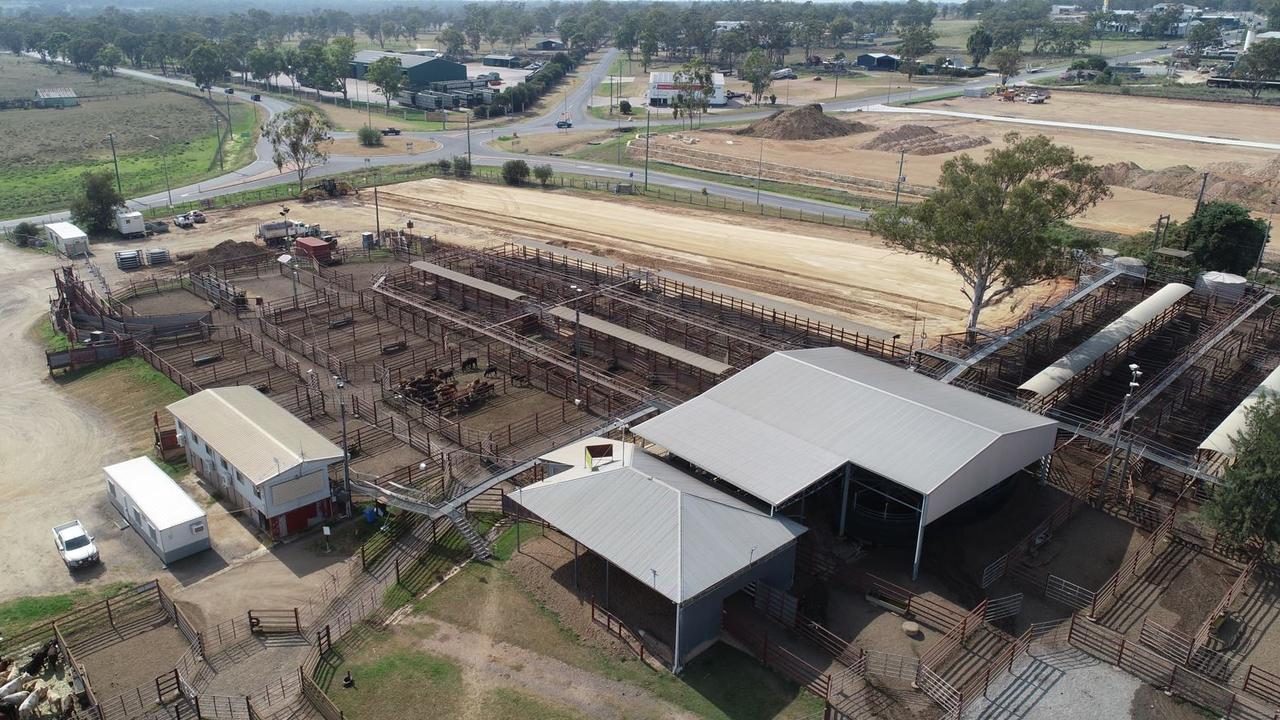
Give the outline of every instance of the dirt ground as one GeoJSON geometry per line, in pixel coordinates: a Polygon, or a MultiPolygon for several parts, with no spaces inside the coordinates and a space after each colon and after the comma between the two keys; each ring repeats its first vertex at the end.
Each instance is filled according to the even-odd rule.
{"type": "Polygon", "coordinates": [[[332,140],[327,143],[327,151],[333,156],[355,156],[360,157],[371,156],[420,154],[435,150],[440,147],[439,143],[431,140],[406,138],[402,136],[384,136],[382,145],[373,147],[363,146],[356,138],[341,138],[332,140]],[[412,149],[408,148],[407,143],[413,143],[412,149]]]}
{"type": "Polygon", "coordinates": [[[92,652],[84,652],[76,656],[84,665],[98,699],[105,700],[142,686],[145,701],[154,700],[154,686],[147,688],[160,674],[172,670],[179,657],[190,648],[190,644],[162,611],[154,625],[147,630],[113,642],[98,644],[92,652]],[[151,696],[147,696],[148,688],[151,696]]]}
{"type": "MultiPolygon", "coordinates": [[[[1036,127],[950,117],[887,113],[848,113],[841,117],[877,126],[877,131],[817,141],[763,140],[763,160],[767,162],[889,182],[898,177],[900,155],[896,152],[860,149],[862,145],[882,132],[908,124],[925,126],[942,133],[990,138],[991,146],[961,151],[980,156],[988,149],[1003,146],[1005,135],[1013,131],[1048,134],[1058,143],[1068,144],[1097,163],[1134,162],[1149,170],[1182,165],[1201,166],[1230,160],[1259,165],[1275,155],[1267,151],[1073,129],[1036,127]]],[[[1061,94],[1051,101],[1059,104],[1042,106],[959,98],[920,105],[951,110],[1020,116],[1040,112],[1045,118],[1105,124],[1118,124],[1144,128],[1223,136],[1221,132],[1169,125],[1162,115],[1153,120],[1148,113],[1138,113],[1132,120],[1111,112],[1108,97],[1100,101],[1090,96],[1088,107],[1078,107],[1080,97],[1061,94]],[[1098,102],[1104,103],[1105,111],[1098,118],[1088,114],[1098,102]]],[[[1192,212],[1195,200],[1118,187],[1111,197],[1076,221],[1082,226],[1115,232],[1130,233],[1148,229],[1159,215],[1167,213],[1182,219],[1192,212]]],[[[680,133],[697,141],[692,148],[740,159],[748,170],[760,158],[761,140],[736,136],[722,129],[680,133]]],[[[962,153],[958,151],[932,155],[905,155],[903,172],[909,184],[934,185],[944,162],[962,153]]],[[[1270,139],[1276,132],[1269,130],[1248,131],[1251,138],[1270,139]]],[[[669,134],[655,137],[654,143],[681,145],[669,134]]],[[[1250,118],[1262,122],[1256,115],[1276,112],[1271,109],[1249,108],[1250,118]]],[[[1188,110],[1194,119],[1208,111],[1191,102],[1188,110]]],[[[1125,109],[1136,100],[1118,97],[1125,109]]]]}
{"type": "MultiPolygon", "coordinates": [[[[672,210],[661,210],[634,204],[581,198],[560,193],[428,180],[391,186],[381,191],[382,208],[414,217],[470,223],[470,232],[491,243],[513,236],[571,243],[592,252],[660,268],[674,269],[839,311],[861,322],[907,334],[913,315],[922,318],[925,333],[955,330],[964,324],[965,305],[959,278],[948,269],[918,257],[891,252],[864,232],[831,229],[825,235],[820,228],[790,224],[786,230],[751,226],[744,222],[733,224],[727,218],[682,213],[679,232],[670,232],[672,210]]],[[[995,324],[1019,313],[1027,299],[1038,295],[1035,289],[984,314],[984,322],[995,324]]],[[[446,231],[442,238],[455,241],[456,235],[446,231]]]]}

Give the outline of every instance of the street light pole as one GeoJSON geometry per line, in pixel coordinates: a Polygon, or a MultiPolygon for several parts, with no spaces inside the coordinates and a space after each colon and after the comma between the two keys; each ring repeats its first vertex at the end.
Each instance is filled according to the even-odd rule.
{"type": "Polygon", "coordinates": [[[900,160],[899,171],[895,191],[895,199],[894,203],[895,209],[899,206],[899,202],[901,186],[905,179],[903,174],[905,159],[905,149],[900,152],[900,160]]]}
{"type": "Polygon", "coordinates": [[[580,326],[580,300],[584,289],[576,285],[570,285],[570,289],[575,292],[575,326],[573,340],[573,349],[575,360],[575,403],[581,400],[581,356],[579,340],[580,326]]]}
{"type": "MultiPolygon", "coordinates": [[[[162,157],[162,164],[165,176],[168,201],[168,207],[172,208],[173,204],[171,187],[167,157],[167,148],[161,143],[162,157]]],[[[157,136],[151,135],[147,136],[158,143],[162,142],[157,136]]]]}
{"type": "Polygon", "coordinates": [[[123,193],[120,173],[114,138],[114,132],[107,134],[106,138],[109,142],[112,153],[117,187],[119,193],[123,198],[123,193]]]}
{"type": "Polygon", "coordinates": [[[471,135],[470,124],[471,114],[467,112],[465,116],[466,120],[466,132],[468,165],[471,166],[472,162],[471,135]]]}
{"type": "MultiPolygon", "coordinates": [[[[378,182],[375,174],[373,181],[373,185],[375,204],[375,219],[376,237],[379,243],[381,242],[380,220],[380,209],[378,191],[378,182]]],[[[371,158],[364,158],[367,174],[371,172],[371,158]]]]}
{"type": "Polygon", "coordinates": [[[649,168],[649,153],[651,133],[650,134],[651,120],[651,107],[646,104],[646,139],[645,148],[644,171],[644,189],[647,193],[648,188],[649,168]]]}
{"type": "Polygon", "coordinates": [[[1104,478],[1098,499],[1098,505],[1101,506],[1105,501],[1109,488],[1110,480],[1115,458],[1120,442],[1121,430],[1124,425],[1124,420],[1133,394],[1139,386],[1138,380],[1142,375],[1139,364],[1130,364],[1128,367],[1131,372],[1131,379],[1128,386],[1128,390],[1123,399],[1120,417],[1121,421],[1121,427],[1117,428],[1108,457],[1104,478]]]}
{"type": "Polygon", "coordinates": [[[756,203],[758,207],[760,205],[761,197],[762,162],[763,158],[764,140],[763,137],[760,141],[758,162],[756,184],[756,203]]]}

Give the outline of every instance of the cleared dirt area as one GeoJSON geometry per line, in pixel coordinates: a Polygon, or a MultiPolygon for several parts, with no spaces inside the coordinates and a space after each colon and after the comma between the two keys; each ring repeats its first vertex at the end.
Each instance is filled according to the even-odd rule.
{"type": "Polygon", "coordinates": [[[561,131],[511,136],[504,140],[500,138],[493,143],[496,147],[509,152],[525,153],[537,155],[567,155],[583,149],[590,145],[599,143],[613,136],[613,132],[562,132],[561,131]]]}
{"type": "Polygon", "coordinates": [[[353,156],[414,155],[429,152],[439,148],[440,144],[432,140],[407,138],[402,136],[385,136],[381,145],[372,147],[364,146],[356,138],[341,138],[332,140],[325,144],[327,152],[334,156],[353,156]],[[412,142],[412,149],[408,146],[412,142]]]}
{"type": "MultiPolygon", "coordinates": [[[[912,316],[922,318],[926,334],[961,328],[965,309],[960,280],[949,269],[917,257],[891,252],[866,233],[847,230],[823,237],[805,225],[793,225],[786,231],[736,224],[726,216],[683,216],[673,228],[672,211],[556,193],[427,179],[388,187],[381,192],[384,217],[387,209],[409,216],[465,221],[494,243],[510,237],[526,237],[572,244],[596,253],[661,268],[669,268],[840,311],[861,322],[909,334],[912,316]]],[[[1026,299],[1038,295],[1034,290],[983,314],[985,322],[996,323],[1018,313],[1026,299]]]]}

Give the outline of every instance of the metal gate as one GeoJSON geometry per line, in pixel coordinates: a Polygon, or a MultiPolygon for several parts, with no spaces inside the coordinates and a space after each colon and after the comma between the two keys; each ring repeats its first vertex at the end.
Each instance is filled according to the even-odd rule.
{"type": "Polygon", "coordinates": [[[985,589],[1005,576],[1008,565],[1009,555],[1007,553],[988,565],[983,571],[981,581],[981,587],[985,589]]]}
{"type": "Polygon", "coordinates": [[[787,627],[795,627],[798,608],[798,599],[790,594],[761,582],[757,580],[755,584],[754,607],[767,617],[776,621],[787,627]]]}
{"type": "Polygon", "coordinates": [[[250,631],[255,634],[302,634],[299,613],[297,607],[289,610],[248,610],[248,618],[250,631]]]}
{"type": "Polygon", "coordinates": [[[1023,602],[1023,593],[1017,593],[1005,597],[988,600],[984,615],[984,621],[991,622],[1018,615],[1021,610],[1023,602]]]}
{"type": "Polygon", "coordinates": [[[1055,575],[1050,574],[1045,585],[1045,597],[1049,599],[1078,610],[1091,607],[1096,593],[1083,587],[1055,575]]]}

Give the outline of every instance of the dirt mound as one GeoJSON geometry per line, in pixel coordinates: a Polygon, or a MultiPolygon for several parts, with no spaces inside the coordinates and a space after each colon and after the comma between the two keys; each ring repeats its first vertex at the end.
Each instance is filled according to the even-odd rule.
{"type": "Polygon", "coordinates": [[[845,122],[826,115],[819,104],[811,104],[801,107],[777,112],[744,128],[737,130],[734,134],[753,137],[782,140],[816,140],[837,137],[874,130],[874,127],[860,122],[845,122]]]}
{"type": "Polygon", "coordinates": [[[870,141],[861,145],[861,149],[898,152],[904,151],[913,155],[931,155],[962,150],[989,144],[990,140],[983,136],[952,135],[941,133],[927,126],[907,124],[882,133],[870,141]]]}
{"type": "Polygon", "coordinates": [[[1238,202],[1256,210],[1268,211],[1272,202],[1280,200],[1280,155],[1260,164],[1237,162],[1218,163],[1203,169],[1184,165],[1170,167],[1158,170],[1147,170],[1132,162],[1114,163],[1102,167],[1103,180],[1110,185],[1189,199],[1198,198],[1205,170],[1210,174],[1205,188],[1205,199],[1238,202]]]}
{"type": "Polygon", "coordinates": [[[230,240],[226,240],[205,251],[192,254],[188,260],[188,269],[195,270],[207,266],[241,258],[267,254],[268,250],[264,246],[251,242],[245,242],[230,240]]]}

